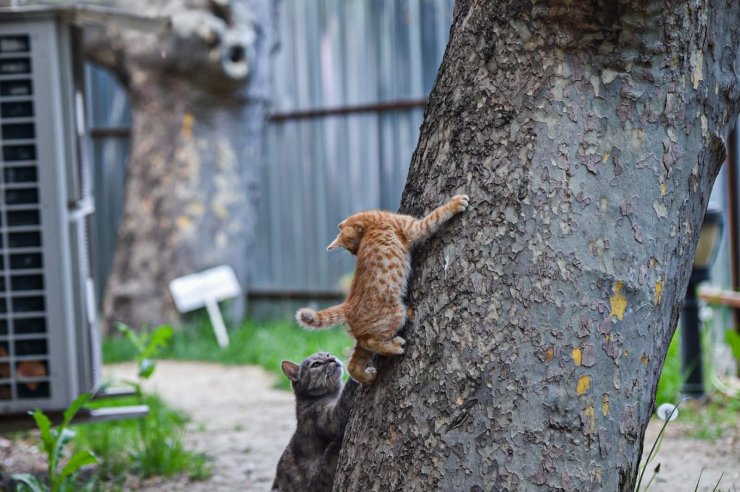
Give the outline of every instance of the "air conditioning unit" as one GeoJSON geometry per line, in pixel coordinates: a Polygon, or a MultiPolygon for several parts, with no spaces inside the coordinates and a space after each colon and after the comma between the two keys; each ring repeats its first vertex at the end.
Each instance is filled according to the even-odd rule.
{"type": "Polygon", "coordinates": [[[91,390],[98,384],[100,363],[96,308],[89,257],[90,215],[93,209],[85,153],[83,77],[79,30],[66,22],[62,11],[48,8],[0,9],[0,414],[19,414],[38,407],[50,412],[63,410],[82,392],[91,390]]]}

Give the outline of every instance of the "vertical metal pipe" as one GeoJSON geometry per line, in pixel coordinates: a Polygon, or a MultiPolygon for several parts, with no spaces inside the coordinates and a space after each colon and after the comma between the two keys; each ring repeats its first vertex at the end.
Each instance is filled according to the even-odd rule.
{"type": "Polygon", "coordinates": [[[692,279],[688,286],[681,318],[681,339],[682,373],[684,379],[681,392],[686,397],[701,398],[705,394],[703,374],[703,365],[701,339],[700,332],[699,303],[696,293],[698,283],[692,279]]]}

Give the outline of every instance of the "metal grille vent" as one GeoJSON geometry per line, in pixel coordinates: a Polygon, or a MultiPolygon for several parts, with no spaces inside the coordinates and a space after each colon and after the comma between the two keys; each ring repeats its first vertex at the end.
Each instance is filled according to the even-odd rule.
{"type": "Polygon", "coordinates": [[[0,400],[20,400],[50,398],[49,359],[44,264],[42,245],[43,240],[39,192],[35,112],[33,99],[34,91],[32,76],[32,44],[30,35],[0,35],[0,143],[2,147],[0,162],[2,169],[0,176],[0,400]]]}

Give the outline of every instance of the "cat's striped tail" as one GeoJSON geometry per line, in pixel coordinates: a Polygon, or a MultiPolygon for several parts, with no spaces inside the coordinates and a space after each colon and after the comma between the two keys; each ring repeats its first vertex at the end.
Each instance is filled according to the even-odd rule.
{"type": "Polygon", "coordinates": [[[345,322],[344,304],[340,304],[317,312],[309,308],[303,308],[298,310],[296,314],[296,319],[299,324],[305,328],[310,329],[322,329],[329,328],[338,324],[345,322]]]}

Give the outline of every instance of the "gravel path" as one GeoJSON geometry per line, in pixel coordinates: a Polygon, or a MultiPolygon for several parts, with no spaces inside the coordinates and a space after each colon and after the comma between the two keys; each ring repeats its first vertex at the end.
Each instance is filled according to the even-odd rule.
{"type": "MultiPolygon", "coordinates": [[[[686,431],[680,421],[680,417],[669,424],[657,457],[652,463],[645,476],[643,484],[649,480],[656,465],[661,464],[660,471],[650,488],[650,492],[692,491],[701,475],[698,491],[712,491],[720,478],[718,491],[733,491],[740,490],[740,417],[736,422],[734,432],[728,432],[726,436],[715,441],[697,440],[685,437],[686,431]]],[[[645,441],[643,457],[646,458],[659,433],[663,422],[653,419],[648,427],[645,441]]]]}

